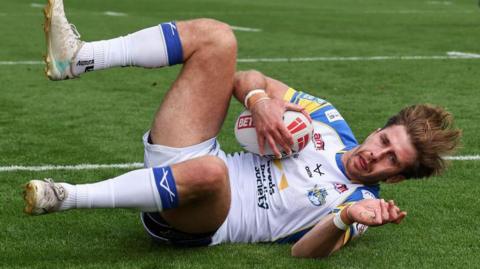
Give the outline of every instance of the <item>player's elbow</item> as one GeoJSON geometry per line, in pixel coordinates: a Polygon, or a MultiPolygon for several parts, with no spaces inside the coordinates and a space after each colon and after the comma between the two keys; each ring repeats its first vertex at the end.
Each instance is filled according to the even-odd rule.
{"type": "Polygon", "coordinates": [[[247,70],[243,71],[238,71],[235,73],[234,80],[234,87],[237,88],[242,88],[243,84],[247,82],[256,81],[265,79],[265,76],[260,72],[256,70],[247,70]]]}

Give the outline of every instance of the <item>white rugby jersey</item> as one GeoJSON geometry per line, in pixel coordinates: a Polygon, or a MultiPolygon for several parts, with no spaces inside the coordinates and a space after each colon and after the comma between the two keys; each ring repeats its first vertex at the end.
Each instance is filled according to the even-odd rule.
{"type": "MultiPolygon", "coordinates": [[[[285,100],[298,104],[304,107],[313,120],[314,132],[310,142],[304,150],[292,157],[280,160],[273,160],[250,153],[237,153],[226,157],[230,179],[232,198],[230,211],[226,220],[214,236],[211,244],[216,244],[224,242],[295,242],[307,232],[324,217],[342,207],[347,203],[367,198],[375,198],[379,196],[379,185],[366,186],[359,184],[354,184],[346,177],[341,158],[344,152],[354,147],[358,144],[349,127],[339,112],[329,103],[324,100],[312,96],[308,94],[289,89],[285,95],[285,100]]],[[[348,242],[351,238],[365,232],[366,226],[354,224],[347,231],[344,243],[348,242]]]]}

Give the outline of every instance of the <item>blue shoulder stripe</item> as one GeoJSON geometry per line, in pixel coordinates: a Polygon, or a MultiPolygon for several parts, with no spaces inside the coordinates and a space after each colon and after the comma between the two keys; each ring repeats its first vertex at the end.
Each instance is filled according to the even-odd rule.
{"type": "Polygon", "coordinates": [[[374,184],[376,185],[365,185],[361,187],[359,187],[346,199],[344,203],[359,201],[364,199],[373,198],[380,198],[380,188],[379,184],[374,184]]]}
{"type": "Polygon", "coordinates": [[[340,115],[333,105],[329,105],[324,107],[317,111],[311,114],[312,119],[326,124],[332,127],[339,135],[346,148],[352,148],[358,145],[358,143],[351,129],[347,123],[340,115]],[[331,119],[327,118],[327,113],[328,115],[330,111],[332,115],[338,115],[336,119],[331,119]]]}

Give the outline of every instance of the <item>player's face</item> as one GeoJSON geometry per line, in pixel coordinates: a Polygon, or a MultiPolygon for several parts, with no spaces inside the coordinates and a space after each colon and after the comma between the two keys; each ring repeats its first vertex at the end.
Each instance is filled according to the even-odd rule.
{"type": "Polygon", "coordinates": [[[416,152],[407,133],[406,128],[402,125],[394,125],[384,129],[380,129],[370,134],[362,144],[350,151],[344,154],[343,161],[347,175],[353,180],[363,183],[373,183],[389,179],[400,179],[399,173],[412,164],[416,157],[416,152]]]}

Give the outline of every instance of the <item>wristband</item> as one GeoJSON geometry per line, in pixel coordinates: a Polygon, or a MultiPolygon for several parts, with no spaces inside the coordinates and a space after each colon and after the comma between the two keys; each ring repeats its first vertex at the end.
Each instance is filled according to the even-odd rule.
{"type": "Polygon", "coordinates": [[[259,98],[252,98],[251,101],[252,101],[250,105],[249,106],[249,110],[251,111],[255,106],[257,104],[261,102],[266,100],[270,100],[271,98],[267,96],[259,96],[259,98]]]}
{"type": "Polygon", "coordinates": [[[348,226],[348,225],[345,224],[341,218],[341,212],[343,211],[338,211],[340,212],[335,213],[333,220],[334,225],[339,229],[344,231],[347,230],[348,226]]]}
{"type": "Polygon", "coordinates": [[[248,109],[249,107],[248,102],[251,97],[258,94],[262,94],[262,97],[267,96],[265,90],[261,89],[256,89],[251,91],[245,96],[244,103],[245,107],[248,109]]]}

